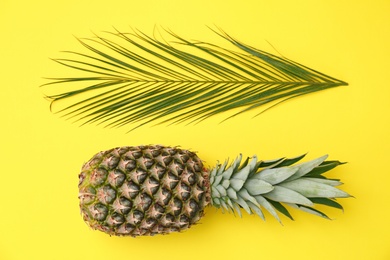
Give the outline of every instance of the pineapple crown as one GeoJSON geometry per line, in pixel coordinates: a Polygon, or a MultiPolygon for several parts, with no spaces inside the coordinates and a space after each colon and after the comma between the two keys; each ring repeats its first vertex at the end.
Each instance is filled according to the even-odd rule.
{"type": "Polygon", "coordinates": [[[290,206],[315,215],[329,219],[327,215],[313,208],[314,204],[321,204],[335,208],[342,209],[341,205],[334,200],[337,198],[345,198],[351,196],[347,193],[335,187],[343,184],[337,179],[329,179],[321,174],[330,170],[343,163],[336,161],[325,161],[328,156],[326,155],[307,162],[293,165],[306,155],[302,155],[294,158],[283,158],[267,161],[258,161],[256,155],[243,161],[241,153],[227,168],[228,160],[223,164],[219,164],[210,172],[211,204],[217,208],[221,208],[229,212],[236,212],[240,217],[242,216],[240,208],[242,208],[249,214],[255,213],[264,220],[263,208],[265,209],[281,223],[277,211],[291,219],[293,219],[289,212],[283,204],[290,206]]]}

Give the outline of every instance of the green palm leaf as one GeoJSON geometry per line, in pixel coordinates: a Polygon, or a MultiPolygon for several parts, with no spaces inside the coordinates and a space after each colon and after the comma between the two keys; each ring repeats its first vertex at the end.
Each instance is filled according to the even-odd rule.
{"type": "Polygon", "coordinates": [[[159,40],[138,31],[128,33],[116,32],[107,32],[107,37],[96,36],[90,39],[79,39],[80,43],[87,49],[88,53],[66,51],[72,57],[53,60],[83,74],[73,77],[50,78],[50,82],[44,85],[61,84],[65,83],[70,90],[54,90],[60,93],[46,96],[51,100],[51,106],[59,104],[56,112],[67,118],[71,118],[81,122],[103,124],[109,127],[119,127],[136,123],[135,128],[152,122],[165,123],[196,123],[215,115],[229,111],[233,111],[228,118],[264,105],[258,114],[284,101],[307,94],[348,84],[283,57],[276,56],[241,43],[222,31],[215,32],[236,47],[236,51],[226,49],[213,44],[197,41],[189,41],[167,30],[165,35],[173,39],[169,43],[163,39],[159,40]]]}

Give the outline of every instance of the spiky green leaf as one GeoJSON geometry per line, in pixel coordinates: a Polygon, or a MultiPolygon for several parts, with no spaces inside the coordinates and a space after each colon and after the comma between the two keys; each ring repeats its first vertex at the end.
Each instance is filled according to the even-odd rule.
{"type": "Polygon", "coordinates": [[[293,168],[297,168],[298,169],[295,174],[294,174],[286,180],[289,181],[297,179],[298,179],[307,174],[315,168],[325,161],[328,156],[329,155],[325,155],[323,156],[310,161],[306,162],[293,166],[293,168]]]}
{"type": "Polygon", "coordinates": [[[334,200],[327,198],[310,198],[311,201],[316,204],[320,204],[335,208],[343,210],[343,206],[334,200]]]}
{"type": "Polygon", "coordinates": [[[258,195],[262,194],[267,193],[273,190],[274,188],[271,184],[265,181],[258,179],[250,179],[245,182],[244,187],[248,192],[249,194],[254,195],[258,195]]]}
{"type": "Polygon", "coordinates": [[[306,176],[309,177],[309,176],[316,177],[342,164],[344,164],[344,163],[337,161],[326,161],[320,164],[320,165],[316,167],[307,174],[306,176]]]}
{"type": "Polygon", "coordinates": [[[263,180],[273,185],[277,184],[285,180],[294,174],[295,174],[298,169],[299,168],[295,168],[284,167],[280,168],[272,168],[261,171],[252,178],[263,180]]]}
{"type": "MultiPolygon", "coordinates": [[[[304,178],[298,179],[280,184],[280,186],[297,192],[308,198],[318,197],[331,198],[346,198],[351,196],[347,193],[334,187],[327,184],[321,183],[304,178]]],[[[302,204],[301,202],[296,204],[302,204]]]]}
{"type": "Polygon", "coordinates": [[[259,205],[258,207],[258,205],[251,202],[247,202],[251,210],[262,219],[265,220],[264,214],[263,213],[260,207],[259,205]]]}
{"type": "Polygon", "coordinates": [[[241,163],[241,155],[229,166],[225,163],[223,167],[220,165],[210,171],[210,179],[214,181],[216,177],[223,177],[211,183],[211,193],[212,201],[217,208],[221,207],[225,210],[230,211],[237,211],[241,216],[240,207],[244,209],[249,215],[255,213],[262,218],[264,217],[262,209],[266,209],[273,216],[280,221],[277,211],[291,219],[293,218],[285,206],[287,205],[321,217],[328,218],[323,212],[311,207],[315,204],[321,204],[335,208],[342,209],[341,205],[334,201],[335,198],[341,198],[350,197],[347,193],[336,188],[338,186],[342,184],[339,180],[329,179],[322,175],[325,171],[341,164],[337,161],[325,161],[327,155],[304,163],[292,165],[304,157],[300,156],[291,159],[285,158],[257,162],[257,156],[253,156],[251,160],[247,159],[241,163]],[[313,171],[315,175],[310,175],[313,171]]]}
{"type": "Polygon", "coordinates": [[[309,213],[326,219],[330,219],[327,215],[320,211],[311,207],[303,205],[289,204],[288,205],[294,208],[298,209],[307,213],[309,213]]]}
{"type": "Polygon", "coordinates": [[[269,203],[272,204],[273,207],[281,213],[286,216],[292,220],[294,220],[293,218],[287,209],[280,203],[275,201],[269,200],[269,203]]]}
{"type": "Polygon", "coordinates": [[[67,84],[66,88],[56,88],[53,94],[46,95],[51,101],[51,108],[65,117],[85,124],[89,123],[102,124],[108,127],[119,127],[136,124],[135,128],[152,122],[161,123],[196,123],[218,114],[236,110],[228,118],[259,107],[264,107],[259,114],[276,105],[296,97],[348,84],[316,71],[296,62],[256,49],[238,41],[222,31],[215,32],[235,46],[237,50],[231,50],[205,42],[189,41],[169,31],[162,39],[157,39],[135,30],[129,33],[124,33],[116,30],[112,32],[107,32],[105,36],[96,35],[90,39],[77,39],[87,52],[69,51],[65,53],[68,57],[53,59],[58,63],[75,71],[75,77],[66,77],[50,78],[50,82],[44,85],[67,84]],[[170,38],[169,42],[164,37],[170,38]]]}
{"type": "Polygon", "coordinates": [[[281,223],[280,217],[279,216],[274,208],[271,203],[267,199],[260,195],[256,196],[255,197],[255,198],[259,205],[266,209],[271,215],[281,223]]]}
{"type": "Polygon", "coordinates": [[[289,203],[302,204],[300,205],[312,206],[313,204],[311,201],[304,196],[297,192],[293,190],[280,186],[275,186],[273,190],[269,193],[262,195],[268,199],[280,202],[289,203]]]}

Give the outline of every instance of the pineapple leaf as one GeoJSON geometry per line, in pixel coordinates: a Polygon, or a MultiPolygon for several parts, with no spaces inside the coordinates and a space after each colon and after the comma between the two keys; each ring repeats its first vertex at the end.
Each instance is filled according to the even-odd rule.
{"type": "Polygon", "coordinates": [[[275,168],[267,169],[261,171],[256,175],[253,177],[260,180],[263,180],[273,185],[277,184],[283,181],[291,176],[299,169],[296,168],[283,167],[279,168],[275,168]]]}
{"type": "Polygon", "coordinates": [[[325,214],[313,208],[314,204],[320,204],[339,209],[343,209],[341,205],[334,200],[337,198],[347,198],[352,196],[336,187],[342,184],[339,180],[329,179],[321,174],[341,164],[339,161],[325,161],[327,155],[318,158],[310,161],[294,165],[292,165],[304,157],[304,155],[289,159],[285,158],[263,161],[258,161],[255,154],[251,160],[247,159],[241,163],[242,158],[241,154],[230,166],[226,167],[226,161],[223,166],[219,164],[210,171],[211,195],[214,205],[229,211],[235,211],[238,206],[242,207],[249,214],[255,213],[263,219],[263,215],[262,209],[265,209],[280,222],[277,211],[291,219],[293,219],[284,204],[321,217],[328,218],[325,214]],[[221,202],[230,202],[229,205],[221,202]]]}
{"type": "Polygon", "coordinates": [[[276,166],[278,167],[289,166],[299,161],[305,157],[307,155],[305,154],[292,158],[287,158],[281,162],[281,163],[276,166]]]}
{"type": "Polygon", "coordinates": [[[248,163],[250,158],[248,157],[244,160],[246,161],[241,162],[240,165],[238,165],[237,171],[239,171],[246,167],[248,163]]]}
{"type": "Polygon", "coordinates": [[[312,206],[313,204],[308,198],[297,192],[291,189],[286,188],[281,186],[275,186],[273,190],[267,194],[263,194],[264,197],[271,200],[287,203],[292,203],[304,205],[308,206],[312,206]]]}
{"type": "Polygon", "coordinates": [[[244,187],[251,195],[258,195],[272,191],[274,188],[271,184],[271,183],[258,179],[250,179],[245,182],[244,187]]]}
{"type": "Polygon", "coordinates": [[[284,159],[285,158],[278,158],[278,159],[262,161],[258,162],[258,166],[256,167],[261,168],[270,168],[275,167],[281,163],[284,159]]]}
{"type": "Polygon", "coordinates": [[[343,206],[334,200],[326,198],[310,198],[311,201],[316,204],[320,204],[325,205],[331,207],[332,207],[343,210],[343,206]]]}
{"type": "Polygon", "coordinates": [[[89,39],[77,39],[87,52],[65,51],[69,57],[54,59],[54,61],[74,71],[75,76],[67,77],[49,78],[50,82],[44,85],[66,84],[66,88],[53,89],[54,93],[46,96],[51,100],[50,108],[64,117],[85,124],[102,124],[107,127],[119,127],[136,124],[133,129],[149,123],[198,123],[212,116],[234,110],[227,118],[264,106],[260,113],[278,104],[299,96],[347,84],[346,82],[330,77],[296,62],[256,49],[238,41],[221,30],[215,32],[238,50],[230,50],[210,43],[187,40],[167,30],[165,35],[171,40],[159,39],[135,30],[127,34],[116,30],[103,36],[96,35],[89,39]]]}
{"type": "Polygon", "coordinates": [[[312,178],[304,177],[302,179],[311,181],[327,185],[334,187],[342,185],[343,183],[338,180],[323,178],[312,178]]]}
{"type": "Polygon", "coordinates": [[[247,202],[251,210],[263,220],[265,220],[265,217],[260,207],[261,206],[256,205],[257,203],[255,204],[249,201],[247,202]]]}
{"type": "Polygon", "coordinates": [[[286,216],[292,220],[294,220],[293,218],[287,209],[280,203],[275,201],[269,200],[267,201],[271,204],[272,204],[273,207],[281,213],[286,216]]]}
{"type": "MultiPolygon", "coordinates": [[[[299,193],[308,198],[322,197],[327,198],[346,198],[351,196],[347,193],[332,186],[328,184],[313,181],[305,178],[300,178],[302,179],[298,179],[280,184],[280,186],[299,193]]],[[[302,204],[301,202],[297,204],[302,204]]]]}
{"type": "Polygon", "coordinates": [[[298,205],[297,208],[305,212],[316,215],[322,217],[326,219],[330,219],[327,215],[320,211],[311,207],[310,207],[303,205],[298,205]]]}
{"type": "Polygon", "coordinates": [[[255,198],[259,205],[263,207],[280,223],[281,223],[281,221],[275,209],[271,203],[270,204],[270,200],[268,200],[262,196],[260,195],[256,196],[255,197],[255,198]]]}
{"type": "Polygon", "coordinates": [[[305,175],[308,177],[317,177],[317,176],[322,174],[340,165],[344,164],[344,163],[337,161],[324,161],[323,163],[316,167],[311,171],[307,174],[305,175]]]}
{"type": "Polygon", "coordinates": [[[328,156],[329,155],[325,155],[323,156],[318,158],[298,165],[293,166],[293,168],[298,168],[298,172],[297,170],[296,173],[287,179],[287,181],[290,181],[298,179],[312,171],[313,169],[325,161],[328,156]]]}

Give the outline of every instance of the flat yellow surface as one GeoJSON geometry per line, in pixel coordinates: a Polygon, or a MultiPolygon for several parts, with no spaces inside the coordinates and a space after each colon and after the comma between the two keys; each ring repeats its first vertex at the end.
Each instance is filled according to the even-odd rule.
{"type": "Polygon", "coordinates": [[[0,260],[55,259],[83,259],[316,259],[390,259],[390,177],[389,166],[390,144],[390,88],[389,84],[390,50],[390,1],[244,1],[209,0],[187,1],[133,1],[129,0],[91,1],[70,0],[42,1],[1,0],[0,5],[0,52],[1,80],[0,111],[1,115],[0,156],[1,163],[0,260]],[[286,57],[348,82],[349,86],[334,89],[299,98],[283,104],[256,118],[250,112],[219,124],[226,115],[216,116],[197,125],[145,126],[126,135],[126,128],[108,129],[93,125],[80,127],[49,112],[49,102],[43,98],[46,89],[38,87],[47,82],[44,77],[59,76],[67,70],[48,59],[59,57],[62,50],[83,50],[73,36],[88,37],[94,32],[109,30],[114,26],[123,31],[136,28],[151,34],[156,26],[168,27],[183,37],[214,42],[216,38],[206,26],[219,26],[236,38],[255,47],[275,52],[268,42],[286,57]],[[89,229],[81,219],[78,206],[78,172],[82,164],[98,151],[117,146],[147,144],[152,143],[176,145],[197,151],[208,167],[240,153],[249,156],[256,154],[263,159],[297,155],[307,152],[310,159],[329,152],[330,158],[349,162],[328,174],[333,177],[340,177],[344,183],[343,189],[356,197],[340,200],[346,210],[324,209],[335,220],[329,221],[293,210],[294,222],[284,217],[282,226],[268,214],[266,222],[245,213],[242,219],[209,207],[200,224],[181,234],[133,239],[112,237],[89,229]]]}

